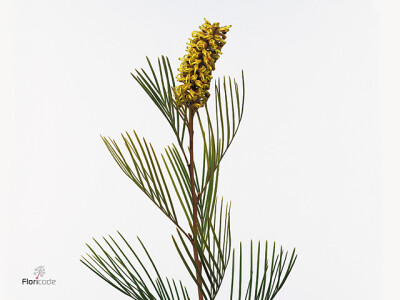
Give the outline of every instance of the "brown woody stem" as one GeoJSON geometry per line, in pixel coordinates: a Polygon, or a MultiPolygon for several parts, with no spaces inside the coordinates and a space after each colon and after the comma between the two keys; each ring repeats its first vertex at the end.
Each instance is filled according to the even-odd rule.
{"type": "Polygon", "coordinates": [[[189,169],[191,185],[193,212],[192,218],[193,224],[193,237],[192,241],[193,251],[196,268],[196,277],[198,288],[198,292],[199,300],[203,300],[202,287],[201,275],[202,271],[202,265],[199,258],[198,250],[196,244],[198,232],[198,198],[196,194],[195,188],[194,167],[194,156],[193,137],[194,133],[193,128],[193,118],[196,110],[190,109],[189,114],[189,120],[188,127],[190,143],[189,147],[190,155],[189,169]]]}

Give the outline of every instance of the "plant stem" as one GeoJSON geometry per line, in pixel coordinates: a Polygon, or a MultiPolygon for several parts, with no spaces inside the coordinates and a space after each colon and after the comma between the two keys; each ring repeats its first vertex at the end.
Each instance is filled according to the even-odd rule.
{"type": "Polygon", "coordinates": [[[194,133],[193,128],[193,118],[196,110],[190,109],[189,114],[189,123],[188,125],[190,145],[189,144],[190,158],[189,169],[191,185],[192,200],[193,210],[192,222],[193,226],[193,238],[192,242],[194,258],[196,267],[196,276],[198,291],[199,300],[203,300],[202,287],[202,283],[201,278],[202,266],[199,257],[198,250],[196,245],[198,230],[198,198],[196,194],[195,188],[194,167],[194,156],[193,137],[194,133]]]}

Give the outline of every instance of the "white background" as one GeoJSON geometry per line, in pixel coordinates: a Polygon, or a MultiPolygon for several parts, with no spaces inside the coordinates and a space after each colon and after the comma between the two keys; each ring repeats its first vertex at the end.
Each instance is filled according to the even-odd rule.
{"type": "MultiPolygon", "coordinates": [[[[150,202],[118,168],[100,139],[99,133],[118,138],[120,132],[135,130],[150,141],[160,151],[174,140],[168,125],[128,72],[146,66],[145,55],[154,61],[159,55],[167,55],[176,70],[190,34],[206,19],[232,26],[214,77],[227,74],[238,78],[243,68],[246,76],[246,108],[242,126],[222,165],[220,194],[232,202],[232,232],[235,247],[241,241],[248,246],[250,239],[276,241],[287,249],[296,248],[300,257],[278,299],[319,299],[399,299],[397,270],[399,266],[398,252],[399,172],[399,59],[398,8],[393,1],[232,1],[228,2],[200,1],[50,1],[4,1],[1,10],[2,45],[1,102],[1,238],[0,298],[8,300],[33,299],[122,299],[127,298],[88,271],[78,260],[86,251],[85,242],[120,230],[136,247],[135,236],[141,236],[165,276],[183,279],[188,287],[193,287],[173,247],[170,236],[175,230],[150,202]],[[33,268],[40,264],[46,265],[46,278],[57,279],[57,286],[21,286],[21,278],[32,277],[33,268]]],[[[226,299],[228,287],[226,283],[217,299],[226,299]]]]}

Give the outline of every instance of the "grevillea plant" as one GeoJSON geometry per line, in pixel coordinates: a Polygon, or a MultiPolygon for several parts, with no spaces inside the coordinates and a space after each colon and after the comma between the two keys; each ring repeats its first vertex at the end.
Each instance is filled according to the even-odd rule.
{"type": "Polygon", "coordinates": [[[147,58],[150,71],[141,70],[132,75],[163,115],[174,132],[176,143],[165,148],[163,153],[157,154],[151,143],[139,137],[136,132],[122,134],[124,153],[114,139],[101,137],[115,161],[122,170],[176,227],[176,232],[172,237],[172,242],[182,262],[193,281],[197,293],[191,295],[181,281],[170,280],[161,276],[154,261],[142,241],[138,238],[139,243],[145,255],[145,259],[139,257],[138,253],[118,231],[120,242],[112,237],[104,238],[104,245],[93,239],[99,250],[87,245],[90,251],[80,260],[92,271],[116,289],[134,299],[206,299],[210,300],[216,298],[230,263],[230,299],[273,299],[284,284],[294,265],[297,257],[294,250],[290,253],[283,251],[282,247],[271,246],[267,243],[250,243],[250,253],[244,257],[241,243],[237,259],[231,245],[230,214],[231,205],[217,195],[220,164],[237,133],[243,116],[245,89],[243,71],[241,81],[241,89],[235,79],[227,78],[218,79],[214,84],[214,101],[209,103],[212,74],[231,26],[220,27],[218,23],[212,24],[206,20],[199,31],[194,31],[187,48],[187,54],[182,58],[176,86],[169,59],[163,56],[158,61],[158,70],[147,58]],[[198,165],[196,163],[194,153],[194,127],[199,134],[197,140],[202,151],[198,165]],[[249,266],[249,270],[244,270],[244,265],[249,266]],[[247,256],[249,262],[242,263],[247,256]]]}

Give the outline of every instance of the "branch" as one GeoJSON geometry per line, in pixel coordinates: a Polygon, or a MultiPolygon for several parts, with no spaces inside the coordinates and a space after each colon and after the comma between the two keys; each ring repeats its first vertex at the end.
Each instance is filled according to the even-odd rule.
{"type": "Polygon", "coordinates": [[[95,239],[93,239],[101,251],[98,254],[92,247],[86,244],[92,254],[87,254],[87,258],[82,256],[81,262],[89,268],[93,272],[116,289],[128,296],[134,299],[163,300],[178,299],[189,300],[187,289],[183,286],[182,282],[179,282],[181,288],[180,292],[176,287],[176,282],[172,280],[175,291],[172,290],[170,282],[167,278],[165,283],[148,251],[140,239],[138,238],[139,242],[146,254],[146,258],[150,262],[152,269],[146,268],[144,264],[137,254],[123,236],[118,232],[123,241],[135,258],[135,260],[130,259],[117,242],[109,235],[109,239],[103,238],[108,248],[104,247],[95,239]]]}
{"type": "Polygon", "coordinates": [[[204,181],[205,170],[203,168],[203,187],[197,195],[197,197],[201,197],[219,166],[222,159],[226,153],[236,135],[242,120],[243,114],[245,90],[244,80],[244,76],[242,71],[242,96],[240,100],[238,85],[234,78],[233,83],[229,76],[229,85],[226,84],[225,76],[223,79],[223,85],[222,90],[220,79],[215,85],[215,96],[216,100],[215,113],[215,121],[216,125],[214,127],[207,106],[205,107],[207,124],[207,130],[208,134],[206,138],[205,129],[202,123],[200,114],[197,114],[198,120],[202,133],[205,146],[207,165],[207,176],[204,181]],[[220,96],[222,91],[224,97],[220,96]],[[230,97],[230,102],[228,99],[228,94],[230,97]],[[221,101],[223,97],[225,101],[221,101]]]}

